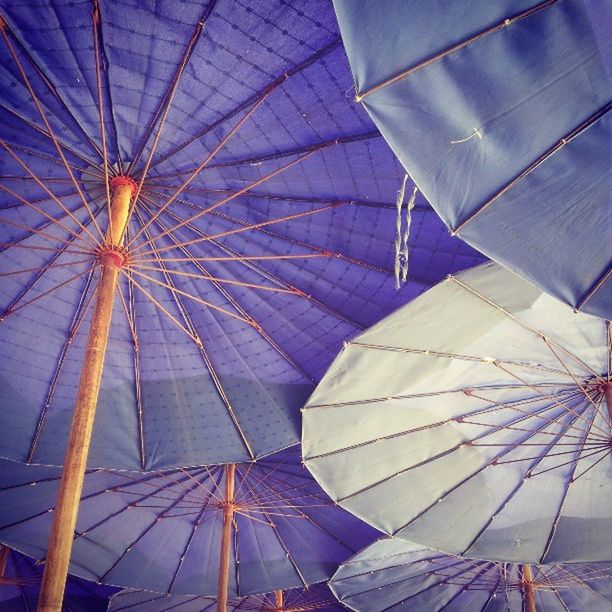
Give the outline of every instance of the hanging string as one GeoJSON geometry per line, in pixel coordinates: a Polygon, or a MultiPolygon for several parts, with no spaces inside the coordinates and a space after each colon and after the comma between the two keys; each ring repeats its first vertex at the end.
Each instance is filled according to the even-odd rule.
{"type": "Polygon", "coordinates": [[[407,181],[409,176],[405,174],[401,187],[397,194],[396,205],[397,214],[396,221],[395,262],[394,266],[396,285],[396,289],[400,288],[402,284],[406,282],[408,277],[408,266],[409,258],[408,243],[410,234],[411,220],[411,214],[415,204],[416,196],[418,189],[415,184],[411,195],[406,206],[405,221],[405,226],[402,230],[402,208],[405,197],[405,190],[407,181]]]}

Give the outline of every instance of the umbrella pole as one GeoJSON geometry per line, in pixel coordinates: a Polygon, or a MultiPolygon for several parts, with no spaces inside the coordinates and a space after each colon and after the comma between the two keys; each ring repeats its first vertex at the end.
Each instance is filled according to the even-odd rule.
{"type": "Polygon", "coordinates": [[[275,610],[278,611],[282,611],[283,609],[283,591],[278,589],[275,593],[275,600],[276,606],[275,610]]]}
{"type": "Polygon", "coordinates": [[[524,606],[525,612],[536,612],[535,599],[535,593],[532,570],[530,565],[522,565],[522,583],[524,599],[524,606]]]}
{"type": "Polygon", "coordinates": [[[93,311],[63,468],[48,545],[48,549],[37,612],[61,612],[62,604],[70,557],[94,420],[119,273],[124,260],[120,248],[123,231],[127,223],[134,186],[132,181],[126,177],[117,177],[112,181],[113,195],[111,206],[111,218],[104,245],[98,256],[102,271],[96,291],[95,306],[93,311]]]}
{"type": "Polygon", "coordinates": [[[0,548],[0,585],[4,577],[6,566],[7,560],[9,552],[9,547],[2,545],[0,548]]]}
{"type": "Polygon", "coordinates": [[[223,503],[224,514],[220,558],[220,562],[217,603],[217,612],[226,612],[227,608],[229,571],[231,543],[231,532],[235,506],[234,505],[235,464],[229,464],[226,468],[226,491],[225,500],[223,503]]]}
{"type": "Polygon", "coordinates": [[[604,386],[604,394],[605,400],[607,407],[608,415],[610,424],[612,425],[612,381],[607,381],[604,386]]]}

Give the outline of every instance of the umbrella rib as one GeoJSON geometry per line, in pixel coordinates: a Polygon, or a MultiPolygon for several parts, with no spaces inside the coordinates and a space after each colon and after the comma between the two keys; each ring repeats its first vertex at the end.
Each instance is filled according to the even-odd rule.
{"type": "Polygon", "coordinates": [[[606,377],[606,382],[610,382],[612,371],[612,327],[610,327],[610,321],[606,321],[606,337],[608,348],[608,353],[607,366],[608,374],[606,377]]]}
{"type": "MultiPolygon", "coordinates": [[[[313,381],[312,377],[308,374],[276,343],[268,332],[264,330],[262,326],[250,315],[226,289],[219,285],[215,285],[217,289],[233,306],[239,312],[247,319],[253,321],[255,328],[274,349],[289,363],[297,370],[303,374],[308,380],[313,381]]],[[[297,295],[303,296],[304,292],[292,285],[285,282],[276,276],[269,273],[259,266],[248,261],[241,260],[241,264],[253,271],[261,275],[265,279],[278,284],[288,289],[297,295]]],[[[340,314],[316,300],[310,298],[315,304],[337,318],[348,322],[357,328],[357,325],[340,314]]],[[[236,251],[214,239],[210,242],[225,253],[236,254],[236,251]]],[[[188,225],[188,228],[199,236],[207,236],[195,227],[188,225]]],[[[196,259],[191,258],[191,261],[196,268],[206,271],[206,268],[196,263],[196,259]]],[[[185,247],[178,247],[183,254],[189,255],[189,250],[185,247]]],[[[174,243],[178,243],[178,240],[170,234],[170,238],[174,243]]],[[[166,214],[176,219],[175,215],[167,210],[166,214]]],[[[158,219],[156,222],[160,227],[164,227],[158,219]]],[[[167,261],[160,257],[158,261],[167,261]]]]}
{"type": "MultiPolygon", "coordinates": [[[[79,225],[83,231],[85,231],[96,245],[100,245],[100,243],[96,237],[78,220],[46,186],[30,168],[27,164],[20,159],[3,140],[0,140],[0,144],[13,158],[33,179],[50,197],[53,201],[79,225]]],[[[92,212],[88,205],[85,202],[85,209],[89,212],[89,217],[93,220],[95,225],[99,228],[92,212]]]]}
{"type": "Polygon", "coordinates": [[[207,21],[215,7],[217,0],[211,0],[207,4],[194,29],[181,56],[174,73],[155,113],[144,134],[136,154],[128,166],[127,174],[130,174],[140,159],[157,123],[159,124],[155,138],[144,169],[141,174],[141,179],[134,200],[137,198],[148,170],[163,128],[170,110],[181,78],[185,69],[200,38],[207,21]]]}
{"type": "MultiPolygon", "coordinates": [[[[209,509],[213,497],[211,493],[206,500],[199,513],[194,520],[192,526],[192,530],[190,535],[180,557],[175,571],[172,577],[168,591],[171,592],[180,570],[195,536],[196,531],[205,512],[209,509]]],[[[213,482],[218,488],[223,476],[223,469],[218,471],[219,482],[215,482],[214,477],[210,476],[213,480],[213,482]]],[[[203,484],[198,481],[196,481],[198,485],[203,484]]]]}
{"type": "Polygon", "coordinates": [[[35,204],[30,202],[8,187],[4,185],[0,184],[0,189],[1,189],[22,203],[22,205],[27,206],[48,220],[52,225],[56,225],[74,238],[83,242],[85,247],[86,246],[91,249],[95,249],[97,245],[90,242],[74,230],[64,224],[61,220],[54,217],[43,209],[35,204]]]}
{"type": "MultiPolygon", "coordinates": [[[[456,422],[460,423],[462,421],[457,421],[457,417],[450,417],[444,420],[414,428],[364,441],[347,447],[338,449],[317,455],[309,456],[308,460],[322,458],[349,451],[368,445],[376,443],[381,440],[388,440],[423,431],[456,422]]],[[[511,421],[511,425],[532,417],[545,418],[539,416],[539,412],[544,412],[552,409],[549,405],[536,412],[517,411],[522,415],[511,421]]],[[[495,410],[507,408],[516,410],[513,406],[528,402],[530,400],[522,400],[505,404],[495,404],[495,410]]],[[[475,440],[497,432],[502,429],[510,429],[510,424],[506,424],[498,427],[491,432],[479,435],[475,440]]],[[[484,409],[480,408],[466,415],[468,417],[482,413],[490,408],[484,409]]],[[[484,401],[490,401],[483,397],[476,396],[484,401]]],[[[545,419],[547,424],[551,423],[550,419],[545,419]]],[[[531,432],[534,430],[520,430],[523,431],[531,432]]],[[[467,420],[466,424],[471,424],[467,420]]]]}
{"type": "MultiPolygon", "coordinates": [[[[264,229],[260,228],[255,228],[256,231],[290,243],[296,245],[302,246],[318,253],[322,257],[336,257],[345,261],[388,276],[393,276],[393,271],[355,258],[337,251],[330,251],[324,248],[316,246],[304,241],[299,240],[264,229]]],[[[214,211],[212,215],[239,225],[248,225],[247,222],[225,214],[214,211]]],[[[328,204],[332,201],[339,206],[355,204],[359,204],[359,201],[349,200],[336,200],[332,199],[321,199],[321,203],[328,204]]],[[[177,198],[177,202],[188,207],[196,209],[203,210],[202,208],[190,202],[177,198]]],[[[432,285],[431,281],[421,278],[411,276],[411,280],[423,283],[429,286],[432,285]]],[[[253,194],[249,192],[248,197],[255,197],[259,198],[262,196],[253,194]]],[[[150,192],[157,195],[159,192],[152,191],[150,192]]]]}
{"type": "MultiPolygon", "coordinates": [[[[253,322],[248,320],[225,309],[194,295],[177,288],[172,284],[168,284],[158,280],[130,266],[129,270],[131,274],[136,274],[148,280],[153,283],[170,290],[173,293],[187,297],[207,307],[220,312],[230,317],[238,320],[252,327],[254,326],[253,322]]],[[[167,270],[164,270],[164,276],[166,277],[167,270]]]]}
{"type": "MultiPolygon", "coordinates": [[[[481,572],[476,574],[467,584],[461,586],[465,587],[462,592],[461,590],[454,594],[449,600],[445,602],[443,609],[448,607],[457,597],[461,595],[463,591],[470,590],[470,586],[472,586],[475,582],[478,586],[478,580],[492,568],[485,564],[481,572]]],[[[490,590],[492,586],[484,584],[480,588],[476,588],[473,590],[490,590]]],[[[499,580],[495,585],[499,584],[499,580]]]]}
{"type": "Polygon", "coordinates": [[[456,236],[462,229],[513,187],[566,145],[595,123],[612,109],[612,102],[607,103],[550,147],[534,161],[500,189],[491,197],[475,209],[451,231],[451,235],[456,236]]]}
{"type": "Polygon", "coordinates": [[[87,277],[71,322],[66,339],[58,356],[52,377],[47,392],[44,405],[41,411],[30,445],[26,461],[28,463],[32,462],[44,425],[44,424],[51,402],[67,353],[72,341],[85,317],[89,307],[95,294],[94,290],[88,299],[86,299],[94,274],[96,268],[92,268],[87,277]]]}
{"type": "MultiPolygon", "coordinates": [[[[305,588],[307,588],[308,584],[306,581],[295,560],[291,554],[288,548],[275,525],[266,512],[262,510],[262,513],[269,525],[272,529],[278,541],[281,546],[299,578],[305,588]]],[[[246,484],[247,489],[251,490],[249,483],[246,484]]]]}
{"type": "MultiPolygon", "coordinates": [[[[244,220],[215,211],[212,215],[219,218],[244,227],[244,231],[252,229],[256,231],[290,243],[293,245],[305,246],[304,247],[317,252],[320,257],[336,257],[355,264],[370,270],[388,275],[392,274],[391,270],[385,269],[356,259],[338,252],[334,252],[318,247],[306,242],[298,240],[266,230],[261,227],[254,227],[244,220]]],[[[216,246],[228,252],[236,252],[225,245],[214,240],[215,236],[209,235],[203,233],[190,223],[186,226],[195,233],[201,236],[208,236],[216,246]]],[[[184,200],[178,200],[178,202],[186,206],[203,210],[202,208],[184,200]]],[[[334,202],[334,205],[338,207],[346,205],[350,205],[353,201],[346,200],[334,202]]],[[[169,211],[164,211],[175,219],[181,219],[169,211]]],[[[328,210],[325,207],[320,209],[315,209],[314,212],[328,210]]],[[[245,257],[241,259],[246,261],[251,258],[245,257]]],[[[167,262],[172,259],[164,258],[167,262]]],[[[423,283],[431,284],[428,280],[423,283]]],[[[281,218],[280,221],[286,220],[286,218],[281,218]]],[[[285,281],[279,281],[286,285],[285,281]]],[[[139,261],[141,256],[137,256],[139,261]]],[[[267,271],[265,274],[270,275],[267,271]]]]}
{"type": "Polygon", "coordinates": [[[65,167],[65,168],[73,183],[82,201],[84,206],[93,220],[94,225],[102,240],[104,240],[104,235],[93,215],[79,184],[74,175],[64,155],[62,148],[57,140],[49,122],[24,69],[16,53],[4,28],[0,27],[0,32],[17,67],[41,118],[65,167]]]}
{"type": "Polygon", "coordinates": [[[43,266],[33,268],[23,269],[14,270],[5,272],[0,272],[0,277],[5,277],[17,275],[37,272],[44,271],[48,270],[52,268],[61,268],[80,264],[90,262],[90,259],[82,259],[61,263],[48,263],[43,266]]]}
{"type": "MultiPolygon", "coordinates": [[[[125,549],[114,561],[106,571],[100,577],[100,582],[104,581],[108,575],[112,572],[128,553],[157,525],[159,521],[163,519],[165,514],[166,514],[176,506],[182,499],[181,496],[172,503],[165,510],[159,514],[135,537],[125,549]]],[[[190,491],[188,489],[183,495],[184,498],[190,491]]],[[[126,510],[129,505],[122,510],[122,511],[126,510]]],[[[96,525],[96,528],[100,525],[96,525]]]]}
{"type": "Polygon", "coordinates": [[[452,275],[449,279],[456,283],[472,294],[479,298],[489,305],[498,310],[525,329],[533,333],[540,338],[557,346],[562,351],[568,355],[597,378],[599,382],[604,382],[600,375],[590,366],[576,355],[554,340],[545,336],[542,332],[530,326],[519,318],[460,280],[452,275]]]}
{"type": "MultiPolygon", "coordinates": [[[[319,150],[335,144],[348,144],[382,137],[381,133],[377,130],[372,130],[367,132],[351,135],[338,136],[312,144],[250,157],[223,161],[208,165],[206,169],[215,169],[247,165],[254,166],[259,165],[267,161],[275,160],[296,155],[300,155],[315,150],[319,150]]],[[[184,171],[176,173],[163,175],[155,175],[152,179],[161,179],[180,177],[189,171],[184,171]]]]}
{"type": "Polygon", "coordinates": [[[380,90],[405,78],[411,74],[436,62],[457,51],[489,35],[499,31],[546,8],[552,6],[557,0],[546,0],[521,12],[513,15],[496,24],[485,29],[427,58],[412,66],[407,68],[362,92],[358,92],[355,98],[355,102],[362,102],[364,98],[380,90]]]}
{"type": "MultiPolygon", "coordinates": [[[[145,251],[146,254],[153,252],[161,253],[174,248],[178,248],[212,240],[252,229],[256,229],[269,224],[276,223],[310,215],[319,212],[325,211],[339,206],[335,204],[330,205],[330,206],[281,218],[278,218],[242,228],[227,231],[222,233],[194,239],[166,246],[161,248],[156,251],[145,251]]],[[[334,312],[331,308],[323,304],[311,296],[300,290],[294,289],[300,292],[297,296],[306,298],[324,308],[329,312],[334,312]]],[[[350,323],[359,329],[363,329],[363,325],[350,321],[343,315],[335,314],[336,318],[340,318],[350,323]]]]}
{"type": "MultiPolygon", "coordinates": [[[[31,199],[30,202],[34,204],[40,204],[46,202],[52,199],[47,195],[34,199],[31,199]]],[[[18,203],[13,205],[3,206],[0,208],[0,212],[5,211],[11,209],[20,208],[24,204],[18,203]]],[[[72,191],[64,194],[60,194],[56,197],[67,198],[76,195],[76,192],[72,191]]],[[[0,180],[15,178],[23,179],[28,180],[32,179],[29,177],[11,177],[0,175],[0,180]]],[[[64,214],[61,218],[67,215],[64,214]]]]}
{"type": "MultiPolygon", "coordinates": [[[[331,201],[340,201],[336,196],[322,197],[318,197],[291,195],[273,194],[251,191],[248,196],[260,200],[277,201],[281,201],[293,203],[318,204],[325,204],[331,201]]],[[[396,205],[388,202],[359,199],[344,200],[356,205],[378,209],[396,210],[396,205]]],[[[184,190],[186,192],[192,192],[196,195],[225,194],[233,193],[228,189],[197,187],[189,187],[184,190]]],[[[156,176],[147,181],[147,187],[155,189],[175,189],[177,185],[158,184],[153,181],[161,177],[156,176]]],[[[434,212],[430,205],[426,205],[416,204],[413,210],[417,210],[421,212],[434,212]]]]}
{"type": "MultiPolygon", "coordinates": [[[[515,408],[516,405],[520,405],[524,402],[517,402],[519,403],[505,404],[509,407],[528,416],[532,415],[537,417],[546,419],[550,423],[562,424],[556,419],[552,419],[545,417],[540,417],[538,413],[529,413],[515,408]]],[[[565,403],[552,402],[554,403],[541,412],[551,409],[553,405],[562,409],[566,413],[571,413],[578,417],[578,414],[573,409],[568,407],[565,403]]],[[[493,405],[502,407],[505,405],[495,402],[493,402],[484,396],[473,394],[477,398],[493,404],[493,405]]],[[[574,392],[569,394],[563,399],[568,400],[574,400],[583,396],[579,393],[574,392]]],[[[584,429],[580,427],[573,426],[569,429],[575,430],[581,434],[589,432],[590,425],[584,429]]],[[[607,439],[607,436],[602,436],[598,434],[591,434],[594,438],[598,438],[602,442],[607,439]]],[[[529,398],[533,401],[539,401],[535,398],[529,398]]],[[[549,398],[544,395],[545,400],[549,398]]],[[[569,435],[568,437],[577,437],[575,436],[569,435]]]]}
{"type": "MultiPolygon", "coordinates": [[[[437,588],[444,584],[449,584],[449,580],[450,580],[461,574],[459,573],[455,575],[447,577],[445,577],[438,575],[442,579],[438,581],[428,585],[415,593],[407,596],[402,592],[399,596],[404,598],[396,601],[391,605],[381,609],[379,612],[385,612],[402,603],[406,601],[406,599],[420,595],[434,588],[437,588]]],[[[486,567],[481,573],[487,570],[485,563],[484,565],[482,561],[474,560],[470,560],[473,566],[477,567],[482,564],[486,567]]],[[[471,582],[475,581],[479,577],[478,573],[471,582]]],[[[400,583],[404,580],[396,580],[396,583],[400,583]]],[[[375,589],[369,589],[362,592],[368,592],[375,589]]],[[[460,589],[458,593],[462,592],[460,589]]],[[[454,599],[454,597],[450,600],[454,599]]]]}
{"type": "Polygon", "coordinates": [[[543,339],[548,349],[553,353],[555,357],[572,378],[579,389],[587,400],[600,415],[605,420],[609,419],[608,415],[601,411],[599,406],[595,402],[587,391],[583,386],[574,373],[571,372],[565,363],[557,353],[548,339],[543,339]]]}
{"type": "Polygon", "coordinates": [[[100,11],[98,3],[98,0],[92,0],[92,26],[94,51],[97,92],[98,109],[102,147],[105,190],[108,215],[108,234],[114,237],[113,226],[113,221],[111,211],[111,199],[109,179],[109,166],[107,150],[106,134],[102,88],[102,84],[100,60],[100,46],[99,42],[98,29],[101,25],[100,11]]]}
{"type": "Polygon", "coordinates": [[[54,286],[50,289],[43,292],[34,298],[26,302],[23,302],[13,307],[10,310],[6,309],[0,318],[1,321],[11,314],[26,307],[57,290],[65,286],[88,273],[96,267],[96,264],[73,276],[59,284],[54,286]]]}
{"type": "MultiPolygon", "coordinates": [[[[572,477],[572,482],[574,482],[584,475],[605,459],[611,454],[612,454],[612,450],[608,450],[608,452],[604,455],[595,461],[587,468],[577,475],[572,477]]],[[[579,458],[581,459],[587,457],[587,454],[579,458]]]]}
{"type": "Polygon", "coordinates": [[[200,139],[236,115],[245,110],[257,102],[260,98],[278,87],[287,79],[305,69],[341,45],[340,37],[336,36],[332,41],[325,46],[266,85],[232,110],[221,117],[211,124],[190,137],[182,143],[174,148],[151,165],[152,169],[178,153],[193,142],[200,139]]]}
{"type": "MultiPolygon", "coordinates": [[[[142,377],[139,351],[140,347],[139,342],[138,329],[136,323],[135,308],[135,293],[131,278],[127,278],[127,291],[126,316],[131,324],[133,343],[133,360],[134,382],[134,390],[136,402],[136,414],[138,422],[139,448],[141,469],[145,472],[146,462],[146,455],[144,425],[144,415],[143,410],[141,381],[142,377]]],[[[121,297],[125,301],[120,283],[118,283],[121,297]]]]}
{"type": "MultiPolygon", "coordinates": [[[[461,553],[463,555],[473,547],[474,545],[482,536],[491,523],[494,517],[498,515],[506,506],[523,485],[523,481],[521,481],[500,504],[495,513],[493,513],[469,544],[461,553]]],[[[558,516],[551,527],[551,531],[548,533],[550,538],[555,529],[560,516],[561,508],[561,504],[560,506],[558,516]]],[[[539,459],[531,468],[531,471],[540,464],[543,459],[539,459]]],[[[588,434],[588,430],[585,434],[585,439],[588,434]]],[[[544,557],[544,553],[540,560],[541,561],[544,557]]],[[[551,448],[555,445],[552,442],[551,448]]]]}
{"type": "MultiPolygon", "coordinates": [[[[565,409],[570,412],[573,412],[573,409],[567,406],[564,402],[560,402],[553,397],[549,395],[544,393],[539,389],[531,385],[525,381],[515,374],[511,372],[506,368],[496,363],[496,367],[507,373],[538,393],[544,398],[565,409]]],[[[601,434],[606,438],[609,434],[602,428],[598,426],[594,425],[595,429],[599,430],[601,434]]],[[[581,413],[580,419],[586,421],[585,417],[581,413]]],[[[597,409],[595,412],[599,412],[597,409]]]]}
{"type": "MultiPolygon", "coordinates": [[[[204,280],[211,281],[215,283],[229,284],[249,288],[270,291],[290,294],[295,295],[295,292],[291,290],[278,287],[272,287],[264,285],[254,284],[201,274],[190,273],[182,270],[169,270],[171,269],[165,271],[169,274],[173,274],[199,280],[204,280]]],[[[161,272],[162,270],[156,267],[135,262],[130,264],[131,269],[137,268],[135,269],[157,272],[161,272]]]]}
{"type": "MultiPolygon", "coordinates": [[[[206,477],[213,482],[213,489],[209,488],[202,482],[192,475],[188,470],[181,468],[180,471],[185,474],[189,480],[194,482],[197,486],[198,490],[202,488],[206,499],[213,499],[217,502],[222,502],[223,498],[222,494],[213,492],[216,490],[219,491],[219,485],[215,480],[215,476],[214,472],[211,472],[208,466],[202,466],[206,473],[206,477]]],[[[201,472],[198,476],[204,476],[201,472]]],[[[223,470],[217,470],[218,472],[223,470]]]]}
{"type": "MultiPolygon", "coordinates": [[[[272,501],[265,506],[260,500],[261,495],[254,490],[257,484],[251,485],[247,483],[246,486],[248,492],[255,501],[255,506],[276,531],[276,525],[272,523],[270,516],[276,516],[286,518],[298,518],[307,521],[320,531],[325,534],[331,539],[350,552],[355,552],[354,548],[341,541],[337,536],[333,534],[318,521],[306,514],[301,510],[310,506],[303,505],[292,505],[287,498],[272,487],[269,487],[267,492],[275,495],[288,505],[285,507],[293,510],[296,514],[292,516],[288,514],[270,512],[268,508],[276,509],[282,507],[272,501]]],[[[330,507],[332,505],[330,500],[330,507]]]]}
{"type": "MultiPolygon", "coordinates": [[[[465,443],[461,442],[445,450],[437,453],[432,457],[428,458],[368,485],[337,500],[338,503],[361,494],[411,470],[451,454],[462,447],[465,443]]],[[[394,535],[409,525],[442,499],[452,492],[467,481],[491,465],[495,465],[494,461],[512,451],[516,446],[507,445],[506,449],[500,452],[488,463],[479,468],[479,469],[454,486],[427,508],[421,512],[410,521],[394,531],[394,535]]],[[[473,438],[469,443],[470,446],[474,441],[503,430],[506,426],[497,426],[492,431],[481,434],[473,438]]],[[[537,414],[529,414],[517,418],[514,423],[522,421],[537,414]]],[[[525,440],[541,431],[540,430],[529,430],[529,435],[522,438],[525,440]]],[[[327,453],[329,455],[352,449],[339,449],[339,450],[327,453]]],[[[551,422],[547,421],[542,427],[546,426],[551,422]]],[[[550,410],[549,406],[541,411],[550,410]]],[[[554,441],[548,446],[550,447],[554,446],[554,441]]],[[[312,457],[308,459],[318,458],[312,457]]]]}
{"type": "MultiPolygon", "coordinates": [[[[133,252],[137,251],[171,232],[175,231],[224,205],[253,188],[265,182],[298,164],[315,153],[314,150],[296,158],[254,181],[237,191],[223,198],[215,203],[185,219],[173,227],[150,239],[135,245],[131,250],[133,252]]],[[[156,210],[156,215],[166,209],[168,204],[172,200],[167,200],[157,212],[156,210]]],[[[184,245],[186,246],[193,243],[189,242],[184,245]]],[[[175,195],[179,194],[178,190],[175,195]]],[[[167,250],[163,248],[159,250],[167,250]]],[[[151,251],[144,251],[146,253],[151,251]]],[[[137,236],[132,239],[133,241],[137,236]]]]}
{"type": "MultiPolygon", "coordinates": [[[[21,229],[29,233],[28,235],[16,241],[8,243],[2,243],[5,247],[3,251],[9,248],[20,248],[57,251],[59,247],[50,248],[52,247],[45,248],[40,246],[20,245],[20,242],[35,235],[40,237],[52,243],[60,243],[64,245],[72,244],[68,241],[46,233],[40,229],[34,228],[11,220],[4,217],[0,217],[0,223],[21,229]]],[[[68,249],[64,252],[82,255],[94,255],[94,251],[88,251],[78,248],[73,249],[68,249]]],[[[51,224],[48,220],[39,227],[45,227],[51,224]]]]}
{"type": "MultiPolygon", "coordinates": [[[[165,211],[180,194],[198,175],[235,134],[239,131],[242,126],[260,107],[264,103],[271,91],[263,96],[237,123],[206,157],[195,169],[191,170],[189,176],[152,216],[147,222],[134,236],[131,241],[127,246],[130,247],[140,236],[149,225],[158,218],[161,213],[165,211]]],[[[152,240],[134,246],[132,250],[136,250],[145,244],[149,244],[152,240]]],[[[144,174],[140,180],[139,187],[143,184],[144,174]]],[[[232,200],[235,196],[227,196],[232,200]]],[[[176,229],[182,225],[180,223],[176,229]]],[[[153,240],[160,237],[156,236],[153,240]]],[[[139,188],[138,194],[141,192],[139,188]]],[[[165,235],[162,232],[161,236],[165,235]]]]}
{"type": "Polygon", "coordinates": [[[585,293],[583,297],[579,299],[576,306],[576,310],[580,311],[583,307],[601,288],[608,279],[612,273],[612,268],[608,267],[608,268],[594,283],[589,290],[585,293]]]}
{"type": "MultiPolygon", "coordinates": [[[[245,322],[252,326],[252,323],[222,308],[215,306],[179,290],[175,287],[173,281],[164,272],[164,277],[167,281],[167,284],[148,277],[152,281],[169,289],[185,323],[188,324],[190,329],[194,331],[194,335],[197,339],[197,345],[206,367],[210,375],[216,390],[232,421],[237,431],[244,446],[253,461],[255,458],[253,451],[241,426],[228,397],[221,383],[220,379],[204,346],[180,298],[180,293],[208,306],[214,310],[218,310],[235,318],[245,322]]],[[[149,234],[146,228],[144,232],[145,238],[149,238],[149,234]]],[[[142,216],[137,212],[139,222],[142,224],[142,216]]],[[[165,271],[165,266],[163,262],[159,260],[159,264],[165,271]]],[[[142,276],[146,276],[141,273],[136,272],[142,276]]]]}
{"type": "MultiPolygon", "coordinates": [[[[3,141],[13,149],[24,153],[29,157],[36,157],[65,168],[64,163],[49,155],[47,155],[36,150],[28,148],[24,146],[16,144],[7,140],[3,141]]],[[[79,171],[83,175],[87,175],[95,179],[103,178],[101,177],[104,175],[94,172],[86,167],[85,168],[68,163],[68,165],[71,169],[79,171]]],[[[63,180],[58,177],[50,177],[46,180],[58,181],[63,180]]],[[[72,181],[69,179],[64,179],[63,181],[74,186],[72,181]]]]}
{"type": "MultiPolygon", "coordinates": [[[[448,389],[436,391],[408,394],[393,395],[389,396],[368,398],[322,404],[309,404],[301,410],[319,409],[323,408],[347,406],[358,405],[388,401],[422,398],[435,397],[448,394],[459,393],[465,393],[469,390],[471,396],[474,388],[467,389],[462,388],[458,389],[448,389]]],[[[524,387],[526,385],[514,384],[496,384],[491,386],[477,387],[478,390],[517,389],[524,387]]],[[[534,383],[538,386],[572,386],[572,383],[534,383]]],[[[469,415],[478,414],[476,412],[469,415]]]]}
{"type": "MultiPolygon", "coordinates": [[[[434,502],[409,521],[393,532],[395,534],[404,529],[422,516],[439,502],[475,476],[489,467],[495,464],[496,460],[510,452],[520,445],[522,441],[512,446],[508,445],[508,448],[503,452],[498,453],[492,460],[471,474],[458,483],[454,485],[434,502]]],[[[481,530],[466,549],[459,556],[463,556],[474,544],[486,529],[492,520],[521,487],[524,481],[521,481],[514,489],[505,501],[485,524],[481,530]]],[[[533,470],[545,457],[545,454],[540,459],[535,462],[529,470],[533,470]]],[[[539,431],[538,429],[522,439],[528,439],[539,431]]],[[[556,442],[552,441],[548,448],[553,448],[556,442]]],[[[566,426],[568,429],[574,421],[570,421],[566,426]]],[[[448,452],[440,454],[440,456],[450,454],[448,452]]],[[[560,432],[558,437],[562,436],[564,432],[560,432]]],[[[418,464],[408,469],[412,469],[420,464],[418,464]]],[[[377,482],[369,487],[376,486],[377,482]]],[[[457,445],[451,452],[457,449],[457,445]]],[[[576,421],[576,416],[572,415],[576,421]]],[[[427,462],[431,461],[430,458],[427,462]]]]}
{"type": "Polygon", "coordinates": [[[364,343],[356,341],[350,341],[349,345],[362,347],[368,349],[379,350],[402,353],[409,353],[451,359],[456,359],[481,363],[488,363],[494,365],[502,363],[535,370],[548,372],[567,376],[566,372],[545,365],[523,362],[518,362],[510,360],[501,360],[490,357],[479,357],[475,356],[421,349],[398,347],[394,347],[364,343]]]}
{"type": "MultiPolygon", "coordinates": [[[[85,130],[71,111],[70,108],[60,96],[56,88],[28,51],[27,48],[9,27],[5,19],[0,15],[0,28],[8,46],[9,42],[5,31],[9,31],[15,40],[23,54],[45,84],[48,89],[58,101],[66,113],[68,114],[93,150],[102,158],[101,152],[98,146],[85,130]]],[[[11,45],[12,54],[16,55],[11,45]]]]}
{"type": "MultiPolygon", "coordinates": [[[[30,128],[45,136],[51,140],[50,134],[41,127],[16,111],[0,103],[0,108],[6,111],[30,128]]],[[[96,163],[78,152],[59,138],[56,137],[61,146],[72,155],[84,162],[89,166],[96,168],[101,172],[103,172],[102,168],[96,163]]]]}
{"type": "Polygon", "coordinates": [[[122,269],[122,272],[134,286],[136,286],[152,303],[155,306],[172,321],[188,336],[198,345],[199,338],[193,334],[185,327],[158,301],[141,285],[129,273],[122,269]]]}
{"type": "MultiPolygon", "coordinates": [[[[584,587],[585,587],[591,590],[593,594],[602,599],[606,604],[610,605],[610,600],[595,589],[589,584],[589,582],[583,579],[576,574],[570,574],[574,579],[584,587]]],[[[569,573],[565,568],[561,568],[561,571],[565,572],[569,574],[569,573]]]]}

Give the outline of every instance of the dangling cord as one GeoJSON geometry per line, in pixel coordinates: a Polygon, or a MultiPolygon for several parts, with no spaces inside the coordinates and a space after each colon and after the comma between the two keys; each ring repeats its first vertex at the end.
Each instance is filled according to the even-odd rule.
{"type": "Polygon", "coordinates": [[[396,225],[395,256],[395,266],[394,266],[396,285],[396,289],[400,288],[402,284],[406,282],[408,277],[408,264],[409,258],[408,245],[411,223],[411,214],[415,204],[416,196],[418,189],[415,184],[414,188],[406,207],[405,228],[402,232],[402,219],[401,210],[405,195],[405,191],[406,183],[409,177],[406,173],[401,187],[397,194],[396,207],[397,212],[396,225]]]}

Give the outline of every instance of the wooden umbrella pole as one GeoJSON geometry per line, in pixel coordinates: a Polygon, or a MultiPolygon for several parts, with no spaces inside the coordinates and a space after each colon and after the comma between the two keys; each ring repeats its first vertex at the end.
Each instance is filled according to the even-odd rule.
{"type": "Polygon", "coordinates": [[[275,598],[276,608],[274,608],[278,611],[282,611],[283,609],[284,602],[283,601],[283,591],[278,589],[275,593],[275,598]]]}
{"type": "Polygon", "coordinates": [[[9,547],[2,545],[0,548],[0,585],[4,577],[9,551],[9,547]]]}
{"type": "Polygon", "coordinates": [[[38,605],[38,612],[61,612],[62,604],[79,504],[86,466],[103,368],[119,271],[125,259],[119,248],[122,232],[128,220],[130,203],[134,190],[133,181],[126,177],[117,177],[112,181],[113,193],[111,208],[111,218],[103,249],[99,252],[99,260],[102,270],[96,292],[96,296],[72,420],[48,546],[48,551],[38,605]]]}
{"type": "Polygon", "coordinates": [[[235,464],[229,464],[226,468],[225,499],[223,506],[224,513],[220,557],[220,561],[217,602],[217,612],[226,612],[227,608],[230,557],[232,524],[234,513],[234,493],[235,471],[235,464]]]}
{"type": "Polygon", "coordinates": [[[606,381],[604,388],[604,395],[608,413],[609,421],[610,426],[612,427],[612,381],[606,381]]]}
{"type": "Polygon", "coordinates": [[[535,597],[535,593],[532,570],[530,565],[522,565],[522,582],[525,608],[525,612],[536,612],[535,597]]]}

